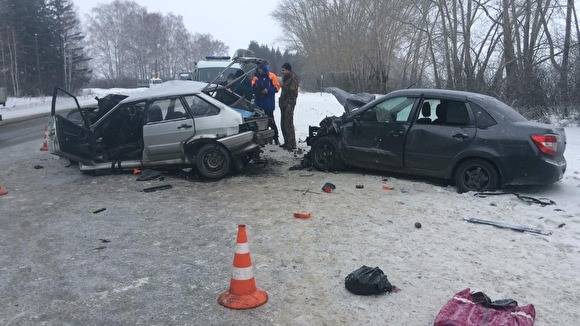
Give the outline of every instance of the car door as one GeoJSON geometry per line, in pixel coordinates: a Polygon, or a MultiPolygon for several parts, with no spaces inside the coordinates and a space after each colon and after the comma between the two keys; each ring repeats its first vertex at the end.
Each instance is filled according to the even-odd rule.
{"type": "Polygon", "coordinates": [[[48,128],[49,145],[49,149],[51,153],[71,160],[85,163],[89,163],[93,160],[94,152],[94,138],[87,118],[81,109],[76,97],[66,91],[59,88],[55,88],[53,95],[51,107],[51,116],[48,128]],[[58,109],[67,113],[71,110],[78,112],[80,117],[79,121],[71,121],[55,111],[58,109]]]}
{"type": "Polygon", "coordinates": [[[393,168],[397,169],[402,167],[403,158],[404,140],[410,124],[409,120],[417,99],[411,97],[399,96],[386,99],[354,116],[352,122],[347,125],[344,130],[344,143],[346,144],[347,160],[356,165],[365,166],[370,165],[377,168],[393,168]]]}
{"type": "Polygon", "coordinates": [[[186,96],[185,99],[194,118],[196,134],[201,136],[206,135],[226,136],[232,133],[237,133],[239,129],[238,125],[242,122],[234,123],[233,124],[238,130],[228,131],[224,129],[224,126],[231,126],[232,122],[228,121],[228,117],[223,114],[220,114],[220,109],[215,105],[209,102],[212,98],[203,94],[196,95],[186,96]],[[201,98],[203,97],[208,97],[210,98],[201,98]]]}
{"type": "Polygon", "coordinates": [[[182,144],[195,133],[194,122],[190,112],[187,110],[181,97],[172,97],[168,98],[158,99],[149,102],[146,111],[143,129],[144,151],[144,163],[172,160],[178,163],[185,160],[182,149],[182,144]]]}
{"type": "Polygon", "coordinates": [[[423,99],[420,105],[422,111],[415,116],[415,122],[411,128],[407,137],[405,160],[405,167],[439,172],[446,171],[448,167],[456,156],[467,148],[475,137],[476,131],[473,116],[464,100],[429,97],[423,99]]]}

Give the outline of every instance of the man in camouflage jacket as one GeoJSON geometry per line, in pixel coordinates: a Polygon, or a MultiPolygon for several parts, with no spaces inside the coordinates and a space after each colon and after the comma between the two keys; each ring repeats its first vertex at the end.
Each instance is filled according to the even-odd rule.
{"type": "Polygon", "coordinates": [[[290,63],[285,63],[282,67],[282,74],[283,74],[281,95],[279,99],[279,106],[281,110],[281,127],[284,140],[284,144],[280,146],[290,151],[291,150],[296,149],[296,143],[294,123],[293,116],[298,94],[299,80],[296,74],[292,70],[290,63]]]}

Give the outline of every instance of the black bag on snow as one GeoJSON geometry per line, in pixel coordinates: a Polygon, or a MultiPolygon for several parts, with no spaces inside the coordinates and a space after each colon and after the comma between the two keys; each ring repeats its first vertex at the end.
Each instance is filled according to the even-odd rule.
{"type": "Polygon", "coordinates": [[[361,295],[370,295],[379,294],[392,291],[393,287],[387,277],[379,267],[372,268],[364,265],[363,266],[349,274],[345,279],[345,286],[347,290],[354,294],[361,295]]]}

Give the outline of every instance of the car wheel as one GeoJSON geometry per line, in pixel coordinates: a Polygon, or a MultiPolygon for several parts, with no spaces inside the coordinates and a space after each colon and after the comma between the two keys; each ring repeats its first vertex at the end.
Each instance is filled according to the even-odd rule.
{"type": "Polygon", "coordinates": [[[220,179],[226,176],[230,169],[232,160],[229,152],[222,146],[215,144],[206,144],[200,148],[196,155],[196,167],[201,176],[210,179],[220,179]]]}
{"type": "Polygon", "coordinates": [[[312,147],[312,162],[315,168],[324,171],[328,171],[339,170],[344,168],[344,164],[340,156],[337,138],[330,136],[324,136],[315,142],[312,147]]]}
{"type": "Polygon", "coordinates": [[[457,189],[459,193],[462,193],[470,191],[495,190],[499,185],[499,175],[496,168],[490,163],[484,160],[478,159],[471,159],[462,163],[456,170],[454,178],[457,189]]]}

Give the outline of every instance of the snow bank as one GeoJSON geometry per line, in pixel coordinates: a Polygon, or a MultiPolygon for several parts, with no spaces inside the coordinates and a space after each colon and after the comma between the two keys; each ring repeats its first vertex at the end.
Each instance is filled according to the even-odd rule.
{"type": "MultiPolygon", "coordinates": [[[[295,107],[294,120],[297,140],[304,140],[308,135],[308,126],[317,126],[322,119],[329,116],[340,116],[344,113],[344,109],[332,94],[324,93],[300,93],[298,97],[296,108],[295,107]]],[[[280,110],[278,106],[278,95],[276,101],[275,119],[276,119],[278,127],[281,128],[280,119],[280,110]]],[[[280,139],[281,143],[284,139],[280,139]]]]}

